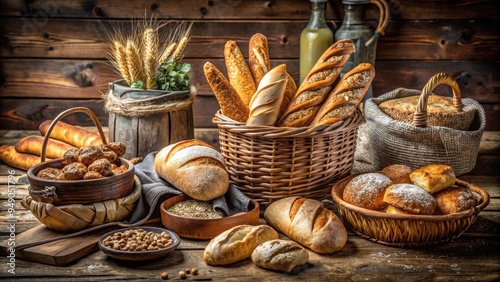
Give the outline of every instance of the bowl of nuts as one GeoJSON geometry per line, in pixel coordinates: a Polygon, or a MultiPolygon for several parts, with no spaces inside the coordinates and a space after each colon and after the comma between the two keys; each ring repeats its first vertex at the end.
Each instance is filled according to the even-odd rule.
{"type": "Polygon", "coordinates": [[[98,246],[104,253],[113,258],[128,261],[141,261],[157,259],[165,256],[176,249],[180,243],[180,239],[177,234],[165,228],[141,226],[139,227],[126,228],[109,232],[101,236],[98,242],[98,246]]]}

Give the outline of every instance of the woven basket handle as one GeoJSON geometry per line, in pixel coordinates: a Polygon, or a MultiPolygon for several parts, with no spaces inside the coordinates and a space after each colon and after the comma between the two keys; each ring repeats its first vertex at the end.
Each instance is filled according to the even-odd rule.
{"type": "Polygon", "coordinates": [[[456,81],[449,75],[445,73],[438,73],[431,78],[424,87],[421,93],[418,103],[416,111],[413,118],[413,125],[417,127],[427,127],[427,110],[428,98],[436,87],[441,84],[447,85],[451,87],[453,94],[453,104],[459,113],[463,111],[460,91],[459,87],[456,81]]]}
{"type": "Polygon", "coordinates": [[[41,154],[41,162],[45,162],[46,149],[51,133],[53,129],[57,123],[59,121],[66,116],[73,113],[80,112],[86,113],[92,120],[97,128],[97,129],[104,145],[107,143],[106,138],[101,125],[96,115],[89,109],[85,107],[75,107],[66,110],[60,113],[51,123],[44,137],[41,154]]]}

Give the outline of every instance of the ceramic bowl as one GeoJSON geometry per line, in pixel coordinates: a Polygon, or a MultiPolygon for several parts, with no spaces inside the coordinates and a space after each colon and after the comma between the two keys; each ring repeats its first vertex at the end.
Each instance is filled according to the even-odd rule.
{"type": "Polygon", "coordinates": [[[191,199],[190,197],[184,194],[180,194],[180,195],[172,197],[162,202],[160,208],[162,224],[168,229],[177,233],[180,237],[185,238],[203,240],[211,239],[223,232],[235,226],[244,224],[253,225],[258,224],[260,211],[259,205],[255,200],[251,200],[251,211],[238,213],[227,217],[216,219],[204,219],[184,217],[168,212],[168,208],[179,202],[191,199]]]}
{"type": "Polygon", "coordinates": [[[155,227],[140,226],[136,227],[127,228],[116,230],[111,231],[101,236],[98,242],[99,248],[106,254],[111,257],[119,260],[130,261],[144,261],[158,259],[164,257],[175,250],[180,243],[180,239],[177,234],[169,230],[163,228],[155,227]],[[173,240],[173,244],[165,248],[160,249],[156,250],[146,251],[126,251],[116,250],[111,248],[104,245],[103,242],[108,236],[111,236],[118,232],[123,232],[128,230],[139,229],[139,228],[157,233],[166,232],[173,240]]]}

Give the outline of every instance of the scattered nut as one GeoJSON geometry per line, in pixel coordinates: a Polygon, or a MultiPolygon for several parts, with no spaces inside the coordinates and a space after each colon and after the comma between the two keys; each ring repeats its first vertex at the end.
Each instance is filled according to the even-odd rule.
{"type": "Polygon", "coordinates": [[[168,278],[168,273],[166,272],[162,272],[160,275],[161,279],[163,280],[167,280],[168,278]]]}
{"type": "Polygon", "coordinates": [[[191,274],[194,275],[198,275],[198,271],[197,268],[192,268],[191,270],[191,274]]]}
{"type": "Polygon", "coordinates": [[[186,274],[190,274],[190,269],[189,268],[185,268],[184,271],[186,274]]]}
{"type": "Polygon", "coordinates": [[[186,277],[186,273],[184,271],[180,271],[179,273],[179,277],[182,279],[185,279],[186,277]]]}

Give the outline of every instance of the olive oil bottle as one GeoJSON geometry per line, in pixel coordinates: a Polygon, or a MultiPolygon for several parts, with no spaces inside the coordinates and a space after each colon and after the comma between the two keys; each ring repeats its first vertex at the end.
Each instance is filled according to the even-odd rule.
{"type": "Polygon", "coordinates": [[[333,44],[333,33],[326,23],[325,17],[327,0],[310,0],[311,9],[311,13],[309,21],[307,25],[301,33],[300,38],[300,79],[299,83],[301,83],[315,64],[324,51],[333,44]]]}

